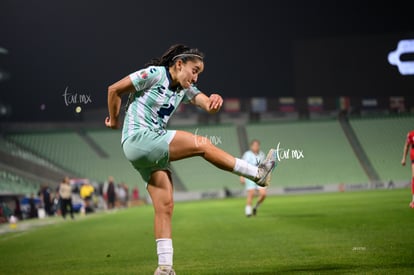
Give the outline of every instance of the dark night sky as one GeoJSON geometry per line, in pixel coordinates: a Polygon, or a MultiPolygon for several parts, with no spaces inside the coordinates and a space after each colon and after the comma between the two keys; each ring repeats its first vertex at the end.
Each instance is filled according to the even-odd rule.
{"type": "Polygon", "coordinates": [[[407,6],[393,1],[386,5],[378,1],[370,3],[359,1],[225,1],[221,0],[197,1],[186,0],[180,1],[109,1],[3,0],[0,4],[0,46],[10,51],[7,55],[0,55],[0,68],[12,74],[10,80],[0,83],[0,100],[12,106],[14,118],[21,120],[38,113],[40,104],[46,104],[49,115],[64,114],[65,103],[62,94],[67,86],[70,92],[90,95],[93,102],[87,107],[92,108],[105,106],[107,86],[128,74],[142,67],[144,63],[153,57],[161,55],[170,45],[179,42],[198,48],[206,53],[206,68],[199,80],[199,88],[207,93],[219,92],[225,97],[273,96],[295,95],[295,81],[293,65],[293,46],[296,41],[319,38],[404,33],[414,30],[413,14],[407,6]]]}

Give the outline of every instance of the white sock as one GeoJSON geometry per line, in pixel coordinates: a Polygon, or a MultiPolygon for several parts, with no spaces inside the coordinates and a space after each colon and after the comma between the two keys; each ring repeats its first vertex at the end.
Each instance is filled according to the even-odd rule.
{"type": "Polygon", "coordinates": [[[172,239],[162,238],[160,239],[156,239],[157,247],[158,261],[158,265],[161,266],[173,266],[173,252],[172,239]]]}
{"type": "Polygon", "coordinates": [[[257,176],[258,172],[258,167],[250,164],[244,160],[237,158],[235,158],[236,162],[235,161],[235,166],[233,170],[234,173],[238,175],[247,177],[248,178],[253,179],[257,176]]]}
{"type": "Polygon", "coordinates": [[[252,215],[252,207],[250,205],[246,205],[245,210],[245,215],[252,215]]]}

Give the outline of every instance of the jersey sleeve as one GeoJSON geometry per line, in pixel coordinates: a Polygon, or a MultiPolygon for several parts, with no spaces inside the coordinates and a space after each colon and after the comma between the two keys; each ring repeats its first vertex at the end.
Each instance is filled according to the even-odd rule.
{"type": "Polygon", "coordinates": [[[189,88],[185,89],[185,94],[182,102],[184,103],[188,103],[198,94],[202,92],[196,87],[197,86],[192,85],[189,88]]]}
{"type": "Polygon", "coordinates": [[[137,92],[139,92],[145,90],[149,88],[155,84],[160,80],[161,73],[161,69],[159,67],[151,66],[150,67],[136,71],[136,72],[130,74],[129,76],[137,92]]]}

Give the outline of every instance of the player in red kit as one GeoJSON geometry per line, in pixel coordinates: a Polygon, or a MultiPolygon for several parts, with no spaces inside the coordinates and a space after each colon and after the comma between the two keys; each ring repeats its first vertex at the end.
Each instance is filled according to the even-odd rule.
{"type": "Polygon", "coordinates": [[[414,130],[412,131],[411,131],[407,134],[407,138],[404,146],[403,157],[401,163],[404,166],[406,163],[406,156],[410,146],[410,157],[411,161],[412,177],[412,181],[411,185],[412,189],[412,200],[410,203],[410,207],[413,208],[414,208],[414,130]]]}

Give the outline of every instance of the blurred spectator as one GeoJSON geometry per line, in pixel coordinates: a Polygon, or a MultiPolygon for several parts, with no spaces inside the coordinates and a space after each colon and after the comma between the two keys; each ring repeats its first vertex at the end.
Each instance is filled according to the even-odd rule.
{"type": "Polygon", "coordinates": [[[18,218],[20,220],[22,220],[22,214],[20,202],[18,197],[16,197],[18,196],[14,197],[15,205],[14,216],[18,218]]]}
{"type": "Polygon", "coordinates": [[[74,218],[74,214],[72,200],[72,189],[68,177],[65,177],[60,184],[59,187],[60,204],[62,217],[66,220],[66,215],[69,207],[69,209],[70,215],[73,220],[74,218]]]}
{"type": "Polygon", "coordinates": [[[116,193],[115,188],[114,179],[111,175],[109,178],[108,176],[107,198],[107,203],[108,209],[113,209],[115,206],[116,193]]]}
{"type": "Polygon", "coordinates": [[[127,205],[127,195],[125,187],[123,183],[119,183],[117,187],[117,196],[119,200],[119,202],[122,207],[126,207],[127,205]]]}
{"type": "Polygon", "coordinates": [[[84,206],[86,214],[94,211],[93,207],[92,198],[93,197],[94,189],[93,185],[88,182],[86,182],[81,186],[80,191],[80,195],[84,202],[84,206]]]}
{"type": "Polygon", "coordinates": [[[2,209],[0,205],[0,224],[8,222],[7,221],[3,216],[2,211],[2,209]]]}
{"type": "Polygon", "coordinates": [[[36,218],[38,217],[38,213],[35,200],[34,198],[34,194],[32,192],[29,200],[29,218],[36,218]]]}
{"type": "Polygon", "coordinates": [[[395,188],[395,184],[394,184],[393,180],[389,180],[387,187],[388,189],[392,189],[395,188]]]}
{"type": "Polygon", "coordinates": [[[100,182],[99,184],[98,182],[98,189],[97,187],[98,191],[98,195],[100,196],[103,196],[104,198],[105,194],[104,189],[104,184],[100,182]]]}
{"type": "Polygon", "coordinates": [[[226,198],[234,197],[233,196],[233,195],[231,191],[228,187],[224,187],[224,193],[226,198]]]}
{"type": "Polygon", "coordinates": [[[4,216],[3,207],[1,203],[0,206],[0,224],[2,223],[6,223],[7,221],[6,217],[4,216]]]}
{"type": "Polygon", "coordinates": [[[55,192],[53,192],[52,199],[52,203],[51,201],[52,207],[51,205],[51,210],[53,214],[59,214],[61,210],[59,209],[61,208],[60,203],[59,186],[57,186],[55,192]]]}
{"type": "Polygon", "coordinates": [[[43,185],[42,185],[39,195],[42,199],[46,215],[51,215],[53,214],[52,209],[52,201],[49,187],[47,187],[49,186],[45,184],[43,185]]]}
{"type": "Polygon", "coordinates": [[[132,199],[135,200],[139,200],[139,190],[137,186],[135,186],[132,192],[132,199]]]}
{"type": "Polygon", "coordinates": [[[11,209],[9,207],[5,202],[1,202],[2,214],[2,215],[7,221],[9,218],[13,213],[11,209]]]}
{"type": "Polygon", "coordinates": [[[127,184],[123,183],[122,184],[122,185],[125,191],[126,195],[125,199],[126,201],[126,207],[129,200],[129,188],[127,184]]]}

